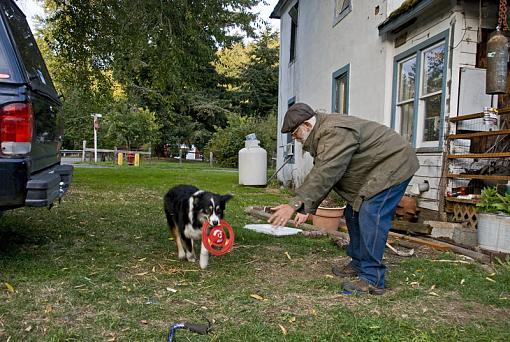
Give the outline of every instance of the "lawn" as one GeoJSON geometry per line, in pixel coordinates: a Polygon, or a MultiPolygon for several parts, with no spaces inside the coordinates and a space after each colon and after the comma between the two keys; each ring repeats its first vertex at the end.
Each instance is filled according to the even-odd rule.
{"type": "Polygon", "coordinates": [[[510,341],[510,261],[501,261],[489,268],[454,254],[440,253],[419,246],[413,258],[403,258],[386,253],[388,292],[381,297],[344,295],[340,293],[340,280],[330,274],[331,264],[347,260],[345,252],[328,239],[299,236],[277,238],[244,230],[243,225],[257,221],[244,213],[245,206],[279,204],[290,197],[289,192],[276,186],[261,188],[239,186],[236,170],[210,169],[207,165],[152,162],[139,167],[76,168],[71,189],[61,203],[49,210],[25,208],[4,213],[0,220],[0,341],[166,341],[169,324],[185,321],[201,323],[211,320],[213,329],[209,335],[202,336],[183,330],[176,332],[176,341],[475,341],[510,341]],[[162,208],[162,197],[172,185],[186,183],[219,193],[231,193],[235,196],[227,205],[226,218],[236,230],[236,242],[232,251],[224,256],[211,256],[208,269],[202,271],[197,263],[177,260],[175,243],[170,240],[162,208]]]}

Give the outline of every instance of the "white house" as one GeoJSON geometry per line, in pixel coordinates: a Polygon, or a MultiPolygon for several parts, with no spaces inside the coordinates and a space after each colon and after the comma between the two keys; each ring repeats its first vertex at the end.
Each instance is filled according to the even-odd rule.
{"type": "Polygon", "coordinates": [[[408,189],[417,192],[417,185],[427,182],[430,189],[419,194],[419,205],[423,208],[440,211],[445,191],[439,191],[448,118],[463,114],[479,112],[496,100],[485,94],[485,69],[477,68],[483,61],[482,51],[488,41],[488,33],[495,30],[498,16],[498,1],[488,0],[279,0],[270,17],[280,19],[280,56],[278,114],[278,142],[277,167],[290,160],[279,175],[279,180],[290,186],[299,186],[312,166],[311,156],[303,154],[299,143],[294,143],[289,134],[280,134],[280,127],[287,108],[295,102],[305,102],[315,109],[327,112],[337,112],[354,115],[386,124],[405,136],[416,149],[421,164],[408,189]]]}

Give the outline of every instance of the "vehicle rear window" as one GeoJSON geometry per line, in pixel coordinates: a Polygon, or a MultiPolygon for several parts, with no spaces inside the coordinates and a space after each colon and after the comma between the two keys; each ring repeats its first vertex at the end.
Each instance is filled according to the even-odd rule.
{"type": "Polygon", "coordinates": [[[7,20],[7,23],[11,31],[16,45],[23,63],[28,74],[29,81],[34,88],[53,96],[57,96],[56,92],[53,85],[47,69],[24,15],[18,7],[11,1],[1,1],[2,9],[7,20]]]}
{"type": "Polygon", "coordinates": [[[5,27],[1,21],[0,23],[0,82],[20,82],[19,76],[19,72],[14,61],[15,56],[14,55],[11,44],[6,33],[5,27]]]}

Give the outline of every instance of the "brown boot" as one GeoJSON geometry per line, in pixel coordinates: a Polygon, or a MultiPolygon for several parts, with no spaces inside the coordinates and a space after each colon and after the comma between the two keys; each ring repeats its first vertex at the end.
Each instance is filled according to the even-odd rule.
{"type": "Polygon", "coordinates": [[[332,273],[336,276],[346,278],[352,277],[356,277],[358,275],[358,271],[356,269],[352,267],[350,263],[347,264],[342,266],[343,265],[333,265],[332,268],[332,273]]]}
{"type": "Polygon", "coordinates": [[[342,283],[342,289],[347,292],[355,294],[363,294],[380,295],[384,294],[384,289],[376,287],[371,284],[365,280],[360,278],[356,278],[358,279],[347,281],[342,283]]]}

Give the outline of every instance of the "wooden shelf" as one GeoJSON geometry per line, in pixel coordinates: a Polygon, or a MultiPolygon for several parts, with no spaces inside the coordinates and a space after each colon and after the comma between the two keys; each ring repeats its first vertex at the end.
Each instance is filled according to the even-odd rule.
{"type": "Polygon", "coordinates": [[[468,204],[475,204],[479,202],[479,199],[459,199],[455,197],[446,197],[446,200],[449,202],[461,203],[468,204]]]}
{"type": "Polygon", "coordinates": [[[449,173],[448,175],[447,173],[447,178],[466,179],[472,179],[491,180],[510,180],[510,175],[487,175],[467,174],[453,174],[449,173]]]}
{"type": "Polygon", "coordinates": [[[510,152],[500,152],[496,153],[481,153],[461,154],[448,154],[447,158],[450,159],[469,158],[473,159],[490,158],[503,158],[510,157],[510,152]]]}
{"type": "MultiPolygon", "coordinates": [[[[482,118],[484,116],[484,112],[478,112],[480,113],[476,113],[467,115],[463,115],[449,118],[449,121],[453,123],[461,121],[469,120],[478,118],[482,118]]],[[[499,109],[497,113],[498,115],[506,114],[510,113],[510,108],[506,108],[504,109],[499,109]]]]}
{"type": "Polygon", "coordinates": [[[510,134],[510,129],[504,129],[506,130],[488,131],[482,132],[478,132],[459,134],[453,134],[448,136],[447,139],[451,140],[456,139],[467,139],[477,137],[482,137],[500,135],[505,135],[510,134]]]}

